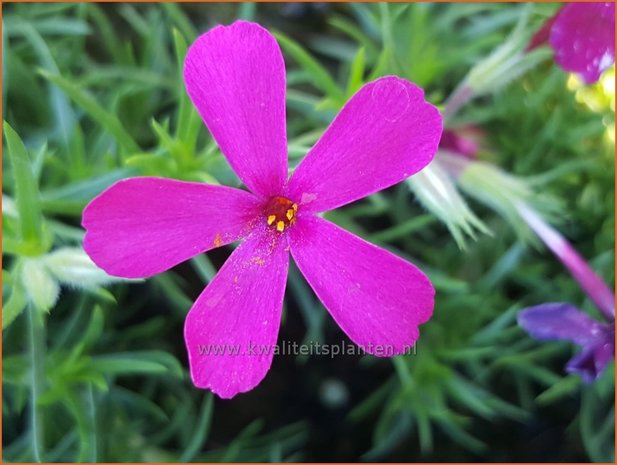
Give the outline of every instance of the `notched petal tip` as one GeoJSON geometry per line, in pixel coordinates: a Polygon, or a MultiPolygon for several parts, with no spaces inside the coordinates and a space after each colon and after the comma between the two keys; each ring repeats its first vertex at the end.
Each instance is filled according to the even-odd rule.
{"type": "Polygon", "coordinates": [[[418,172],[432,161],[436,153],[443,127],[442,117],[438,109],[425,100],[424,91],[415,84],[396,76],[386,76],[366,84],[352,96],[294,172],[289,183],[289,194],[298,200],[310,196],[310,203],[304,203],[305,211],[314,212],[326,211],[346,204],[391,186],[418,172]]]}
{"type": "Polygon", "coordinates": [[[263,376],[253,382],[243,382],[239,384],[233,382],[221,383],[217,382],[205,381],[201,379],[201,375],[195,373],[192,368],[191,364],[190,374],[193,385],[198,389],[209,390],[220,398],[226,400],[232,399],[238,395],[248,393],[257,387],[263,380],[267,374],[267,370],[263,375],[263,376]]]}
{"type": "Polygon", "coordinates": [[[275,42],[274,36],[266,29],[258,23],[251,22],[244,20],[237,20],[228,25],[220,24],[210,29],[198,36],[188,49],[184,61],[183,71],[186,80],[187,64],[189,65],[189,73],[190,71],[191,60],[200,50],[203,46],[210,47],[211,45],[207,39],[217,36],[224,35],[227,37],[241,39],[247,35],[252,35],[256,34],[271,38],[275,42]]]}
{"type": "Polygon", "coordinates": [[[281,240],[281,235],[268,234],[269,231],[259,230],[247,238],[233,253],[199,297],[187,315],[184,328],[185,341],[189,359],[191,378],[196,387],[211,390],[222,398],[231,398],[240,393],[250,391],[264,379],[271,366],[279,328],[289,259],[285,241],[281,240]]]}
{"type": "Polygon", "coordinates": [[[195,107],[233,169],[239,177],[252,192],[265,197],[280,194],[287,179],[287,149],[285,97],[286,87],[285,65],[281,50],[273,35],[258,24],[245,21],[237,21],[228,26],[217,26],[198,37],[188,50],[185,58],[183,71],[186,90],[195,107]]]}
{"type": "Polygon", "coordinates": [[[300,217],[294,228],[290,230],[290,243],[292,255],[300,270],[331,315],[351,340],[369,353],[379,356],[391,356],[404,353],[413,347],[419,336],[419,326],[429,320],[433,313],[435,291],[427,276],[412,264],[393,254],[369,243],[323,219],[316,217],[300,217]]]}

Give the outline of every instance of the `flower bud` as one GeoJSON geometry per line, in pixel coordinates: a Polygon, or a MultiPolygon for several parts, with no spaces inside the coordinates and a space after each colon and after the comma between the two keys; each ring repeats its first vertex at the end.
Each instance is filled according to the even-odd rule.
{"type": "Polygon", "coordinates": [[[437,160],[433,160],[427,167],[407,180],[408,185],[426,209],[439,218],[448,228],[460,248],[465,249],[465,235],[475,239],[477,232],[490,234],[489,230],[485,225],[471,210],[458,191],[451,178],[441,166],[437,160]]]}
{"type": "Polygon", "coordinates": [[[49,312],[51,308],[55,305],[59,295],[60,289],[58,282],[50,275],[41,259],[42,258],[28,258],[23,261],[21,273],[21,279],[27,294],[30,300],[38,310],[49,312]]]}
{"type": "Polygon", "coordinates": [[[47,269],[60,283],[72,286],[84,288],[90,288],[108,284],[119,279],[109,275],[99,268],[81,248],[73,247],[64,247],[56,250],[41,258],[47,269]]]}

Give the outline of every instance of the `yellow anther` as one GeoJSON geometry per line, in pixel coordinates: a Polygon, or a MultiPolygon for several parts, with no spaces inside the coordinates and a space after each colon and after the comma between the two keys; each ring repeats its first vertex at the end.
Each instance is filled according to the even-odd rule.
{"type": "Polygon", "coordinates": [[[287,230],[289,226],[293,225],[297,219],[297,213],[299,208],[297,204],[284,197],[277,196],[270,199],[268,203],[264,205],[264,211],[267,224],[277,231],[281,233],[287,230]]]}

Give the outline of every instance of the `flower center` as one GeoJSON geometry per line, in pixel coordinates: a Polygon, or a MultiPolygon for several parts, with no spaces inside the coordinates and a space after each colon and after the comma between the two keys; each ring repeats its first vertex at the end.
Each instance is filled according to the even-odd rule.
{"type": "Polygon", "coordinates": [[[298,208],[297,204],[286,198],[281,196],[275,196],[266,204],[265,211],[267,224],[279,232],[283,232],[288,227],[294,224],[296,220],[296,216],[298,208]]]}

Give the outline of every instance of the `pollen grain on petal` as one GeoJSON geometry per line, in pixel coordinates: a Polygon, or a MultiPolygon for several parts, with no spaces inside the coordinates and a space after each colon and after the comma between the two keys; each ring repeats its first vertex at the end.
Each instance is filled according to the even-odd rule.
{"type": "Polygon", "coordinates": [[[254,263],[260,266],[263,266],[265,264],[265,260],[263,258],[259,257],[254,257],[252,261],[254,263]]]}
{"type": "Polygon", "coordinates": [[[219,247],[223,245],[223,242],[222,237],[220,233],[216,233],[215,237],[213,241],[215,247],[219,247]]]}

